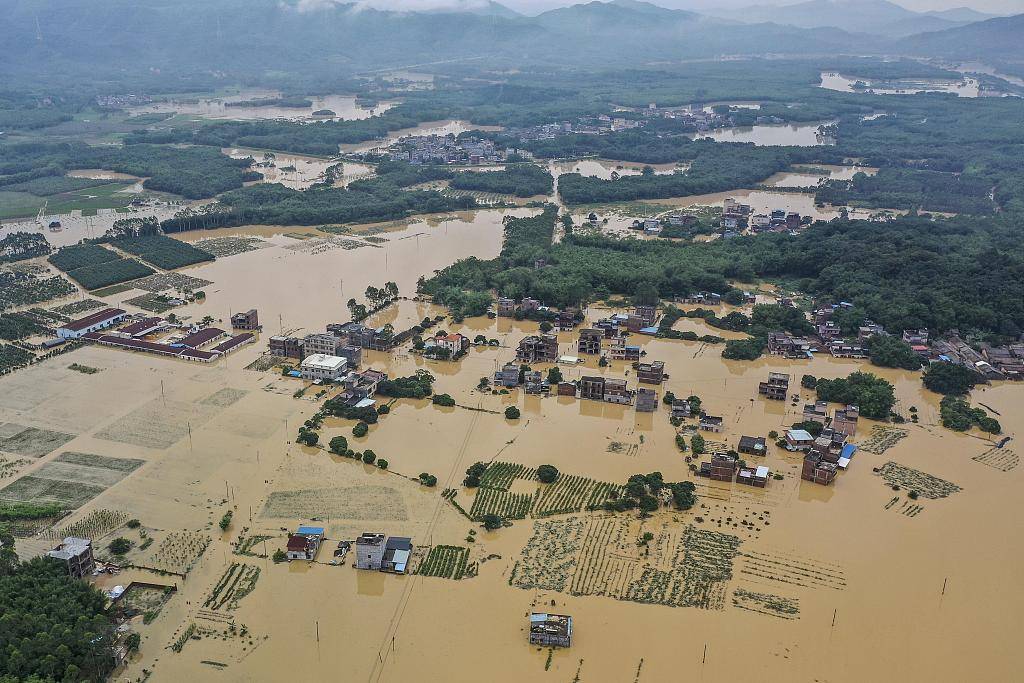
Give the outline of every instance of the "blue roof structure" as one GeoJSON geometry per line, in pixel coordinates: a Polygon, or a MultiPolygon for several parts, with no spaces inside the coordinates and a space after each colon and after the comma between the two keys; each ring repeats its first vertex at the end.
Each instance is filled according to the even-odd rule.
{"type": "Polygon", "coordinates": [[[851,458],[854,454],[858,448],[856,444],[846,444],[843,448],[841,453],[841,457],[846,458],[851,458]]]}
{"type": "Polygon", "coordinates": [[[310,536],[311,535],[317,535],[324,536],[324,527],[304,526],[299,526],[297,530],[297,534],[302,535],[310,536]]]}

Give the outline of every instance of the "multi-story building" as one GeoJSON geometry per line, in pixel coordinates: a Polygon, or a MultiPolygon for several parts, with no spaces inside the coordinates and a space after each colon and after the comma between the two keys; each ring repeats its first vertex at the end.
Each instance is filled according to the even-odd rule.
{"type": "Polygon", "coordinates": [[[363,532],[356,540],[356,568],[360,569],[381,570],[385,551],[385,535],[382,533],[373,533],[363,532]]]}
{"type": "Polygon", "coordinates": [[[636,367],[637,378],[640,383],[653,384],[661,384],[665,378],[665,366],[663,361],[652,361],[650,362],[640,362],[636,367]]]}
{"type": "Polygon", "coordinates": [[[546,334],[527,336],[519,342],[516,359],[524,363],[547,362],[555,363],[558,358],[558,344],[556,335],[546,334]]]}
{"type": "Polygon", "coordinates": [[[339,350],[343,345],[340,339],[332,334],[328,333],[307,334],[302,340],[302,351],[304,357],[317,354],[331,356],[340,355],[339,350]]]}
{"type": "Polygon", "coordinates": [[[755,468],[741,468],[737,475],[736,482],[760,488],[766,488],[770,472],[768,466],[758,466],[755,468]]]}
{"type": "Polygon", "coordinates": [[[446,349],[454,356],[459,354],[465,351],[469,348],[470,342],[468,338],[461,334],[450,334],[444,336],[436,337],[433,342],[438,346],[446,349]]]}
{"type": "Polygon", "coordinates": [[[802,413],[802,422],[816,422],[825,425],[828,420],[827,410],[828,408],[828,403],[824,401],[815,401],[817,402],[805,404],[802,413]]]}
{"type": "Polygon", "coordinates": [[[513,388],[519,386],[520,366],[515,363],[511,362],[506,364],[499,370],[494,373],[494,384],[507,388],[513,388]]]}
{"type": "Polygon", "coordinates": [[[674,398],[671,404],[671,417],[675,418],[684,419],[691,417],[692,412],[690,403],[687,399],[679,398],[674,398]]]}
{"type": "Polygon", "coordinates": [[[249,311],[236,313],[231,316],[231,328],[251,331],[261,329],[258,318],[258,314],[256,309],[250,309],[249,311]]]}
{"type": "Polygon", "coordinates": [[[698,472],[700,476],[704,476],[717,481],[733,481],[738,464],[736,458],[727,454],[716,453],[712,455],[710,461],[701,462],[698,472]]]}
{"type": "Polygon", "coordinates": [[[722,431],[724,426],[724,421],[722,417],[702,414],[699,419],[698,429],[717,433],[722,431]]]}
{"type": "Polygon", "coordinates": [[[655,324],[657,317],[657,307],[654,305],[638,305],[634,308],[633,315],[640,317],[641,327],[650,327],[655,324]]]}
{"type": "Polygon", "coordinates": [[[831,425],[833,430],[846,436],[847,438],[855,436],[859,417],[859,409],[857,406],[849,405],[844,408],[836,410],[831,425]]]}
{"type": "Polygon", "coordinates": [[[528,394],[548,394],[550,391],[550,384],[540,371],[529,371],[524,373],[524,391],[528,394]]]}
{"type": "Polygon", "coordinates": [[[602,401],[604,400],[605,384],[605,378],[601,376],[584,376],[580,378],[579,389],[579,394],[580,398],[602,401]]]}
{"type": "Polygon", "coordinates": [[[613,360],[623,360],[629,362],[639,361],[641,352],[640,346],[636,345],[629,345],[626,343],[628,338],[624,336],[611,337],[608,355],[613,360]]]}
{"type": "Polygon", "coordinates": [[[296,337],[290,336],[272,336],[269,340],[269,352],[273,355],[286,358],[302,359],[303,355],[303,351],[302,340],[296,337]]]}
{"type": "Polygon", "coordinates": [[[785,400],[787,396],[790,379],[790,374],[775,372],[770,372],[767,381],[759,383],[758,393],[774,400],[785,400]]]}
{"type": "Polygon", "coordinates": [[[632,403],[633,396],[633,392],[628,389],[626,379],[606,378],[604,384],[604,401],[606,402],[627,405],[632,403]]]}
{"type": "Polygon", "coordinates": [[[739,453],[761,456],[766,456],[766,439],[763,437],[756,437],[743,435],[740,439],[737,449],[739,453]]]}
{"type": "Polygon", "coordinates": [[[317,353],[304,358],[300,366],[302,378],[309,381],[335,381],[344,377],[348,370],[348,362],[344,357],[321,354],[317,353]]]}
{"type": "Polygon", "coordinates": [[[578,352],[582,354],[597,355],[601,354],[601,344],[604,337],[604,331],[600,329],[588,328],[580,331],[578,343],[578,352]]]}
{"type": "Polygon", "coordinates": [[[499,297],[496,302],[495,310],[498,317],[513,317],[516,310],[516,305],[513,299],[505,297],[499,297]]]}
{"type": "Polygon", "coordinates": [[[95,566],[91,539],[77,537],[66,537],[60,545],[46,553],[49,557],[60,561],[64,564],[70,576],[74,578],[84,578],[91,574],[95,566]]]}
{"type": "Polygon", "coordinates": [[[571,646],[572,632],[572,616],[543,613],[531,613],[530,622],[529,643],[546,647],[552,646],[567,647],[571,646]]]}
{"type": "Polygon", "coordinates": [[[823,461],[819,454],[813,453],[809,453],[804,458],[802,467],[801,478],[805,480],[824,485],[830,485],[834,480],[838,470],[837,464],[823,461]]]}

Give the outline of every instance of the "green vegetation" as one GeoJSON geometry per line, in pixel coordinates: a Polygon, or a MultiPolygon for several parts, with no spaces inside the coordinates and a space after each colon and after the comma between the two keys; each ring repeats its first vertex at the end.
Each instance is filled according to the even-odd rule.
{"type": "Polygon", "coordinates": [[[851,181],[829,180],[816,191],[815,201],[819,203],[873,207],[877,208],[934,211],[973,214],[991,214],[997,205],[989,196],[992,189],[992,180],[970,172],[963,174],[939,171],[896,168],[882,168],[876,175],[870,176],[864,173],[857,173],[851,181]]]}
{"type": "Polygon", "coordinates": [[[882,367],[899,368],[909,370],[917,370],[921,368],[923,360],[908,344],[898,337],[887,335],[875,335],[868,340],[867,345],[871,364],[882,367]]]}
{"type": "Polygon", "coordinates": [[[369,429],[368,425],[364,422],[358,422],[352,429],[353,436],[358,438],[363,437],[367,434],[369,429]]]}
{"type": "Polygon", "coordinates": [[[60,516],[65,510],[63,506],[57,503],[6,502],[0,502],[0,522],[42,519],[60,516]]]}
{"type": "Polygon", "coordinates": [[[452,407],[456,405],[456,402],[454,398],[447,394],[434,394],[431,399],[433,404],[445,407],[452,407]]]}
{"type": "Polygon", "coordinates": [[[838,378],[834,380],[819,379],[816,386],[817,397],[821,400],[849,405],[859,405],[861,416],[871,419],[883,420],[888,418],[895,402],[894,388],[889,382],[870,373],[858,371],[850,374],[847,378],[838,378]]]}
{"type": "Polygon", "coordinates": [[[20,232],[13,232],[0,238],[0,263],[19,261],[49,254],[51,249],[44,235],[36,233],[20,232]]]}
{"type": "Polygon", "coordinates": [[[381,381],[377,389],[377,393],[384,396],[395,398],[409,398],[422,399],[431,395],[434,378],[427,370],[418,370],[414,375],[381,381]]]}
{"type": "Polygon", "coordinates": [[[509,406],[505,408],[504,415],[506,419],[512,420],[516,420],[520,418],[521,414],[519,410],[516,406],[509,406]]]}
{"type": "Polygon", "coordinates": [[[162,236],[148,236],[142,237],[118,239],[110,244],[122,250],[140,257],[146,262],[163,269],[170,270],[206,261],[214,260],[214,255],[185,242],[162,236]]]}
{"type": "Polygon", "coordinates": [[[560,474],[557,468],[551,465],[542,465],[537,468],[537,477],[540,482],[549,484],[555,482],[558,478],[560,474]]]}
{"type": "Polygon", "coordinates": [[[552,192],[553,178],[549,171],[533,164],[511,164],[500,170],[479,172],[475,171],[456,173],[448,185],[454,189],[513,195],[524,198],[540,195],[547,195],[552,192]]]}
{"type": "Polygon", "coordinates": [[[947,362],[937,362],[929,365],[922,377],[925,387],[934,392],[946,395],[965,395],[977,384],[984,381],[983,377],[976,372],[965,367],[947,362]]]}
{"type": "Polygon", "coordinates": [[[64,247],[49,257],[50,263],[66,273],[86,289],[92,290],[152,275],[155,271],[151,268],[135,260],[122,258],[114,252],[97,244],[81,244],[64,247]]]}
{"type": "Polygon", "coordinates": [[[344,455],[346,450],[348,449],[348,440],[343,436],[339,435],[331,438],[329,442],[329,450],[333,453],[339,455],[344,455]]]}
{"type": "Polygon", "coordinates": [[[444,545],[434,545],[415,572],[420,575],[459,580],[465,576],[469,557],[469,549],[464,547],[444,545]]]}
{"type": "Polygon", "coordinates": [[[38,316],[24,313],[11,313],[9,314],[0,314],[0,339],[11,341],[16,341],[27,337],[46,333],[48,328],[38,322],[38,316]]]}
{"type": "MultiPolygon", "coordinates": [[[[4,605],[3,625],[0,634],[5,654],[0,659],[0,679],[7,681],[41,681],[48,680],[102,681],[113,667],[114,628],[104,610],[106,597],[89,583],[71,578],[61,563],[42,557],[21,564],[6,561],[0,564],[0,604],[4,605]]],[[[13,556],[13,538],[0,528],[0,547],[8,560],[13,556]]]]}
{"type": "Polygon", "coordinates": [[[228,510],[222,517],[219,522],[219,526],[222,531],[226,531],[230,525],[232,520],[233,514],[233,510],[228,510]]]}
{"type": "Polygon", "coordinates": [[[119,537],[112,540],[108,545],[108,550],[115,555],[125,555],[131,548],[134,543],[130,540],[123,537],[119,537]]]}
{"type": "Polygon", "coordinates": [[[940,418],[943,426],[956,431],[965,431],[976,425],[983,431],[998,435],[1001,431],[1001,425],[997,420],[987,415],[986,411],[980,408],[972,408],[968,402],[959,396],[947,395],[940,401],[940,418]]]}

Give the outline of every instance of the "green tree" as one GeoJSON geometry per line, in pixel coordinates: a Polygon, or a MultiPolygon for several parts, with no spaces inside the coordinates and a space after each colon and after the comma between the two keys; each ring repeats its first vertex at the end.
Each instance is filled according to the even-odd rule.
{"type": "Polygon", "coordinates": [[[359,422],[353,427],[352,432],[353,436],[357,437],[357,438],[366,436],[368,432],[368,425],[364,422],[359,422]]]}
{"type": "Polygon", "coordinates": [[[329,450],[333,453],[340,455],[343,455],[348,448],[348,441],[346,437],[340,435],[331,438],[329,442],[329,450]]]}
{"type": "Polygon", "coordinates": [[[815,376],[808,374],[804,374],[801,379],[801,387],[808,389],[813,389],[817,386],[818,380],[815,376]]]}
{"type": "Polygon", "coordinates": [[[363,452],[362,458],[362,462],[366,464],[373,464],[377,458],[373,450],[368,449],[363,452]]]}
{"type": "Polygon", "coordinates": [[[930,364],[922,378],[926,388],[934,392],[947,395],[965,395],[977,384],[983,381],[982,377],[976,372],[967,368],[947,362],[938,362],[930,364]]]}
{"type": "Polygon", "coordinates": [[[887,335],[875,335],[867,341],[870,362],[874,365],[882,367],[899,368],[910,370],[917,370],[921,368],[923,360],[908,344],[898,337],[887,335]]]}
{"type": "Polygon", "coordinates": [[[129,539],[123,537],[119,537],[112,540],[108,545],[108,550],[115,555],[124,555],[130,550],[133,544],[129,539]]]}
{"type": "Polygon", "coordinates": [[[512,420],[516,420],[520,418],[521,414],[519,410],[516,406],[508,406],[504,412],[506,419],[512,420]]]}
{"type": "Polygon", "coordinates": [[[660,506],[659,498],[649,494],[644,494],[639,497],[638,504],[641,511],[645,513],[655,512],[660,506]]]}
{"type": "Polygon", "coordinates": [[[560,370],[557,366],[553,366],[548,370],[547,377],[548,384],[555,385],[562,382],[563,378],[562,374],[560,370]]]}
{"type": "Polygon", "coordinates": [[[691,438],[691,449],[694,455],[700,455],[704,453],[706,448],[706,444],[704,438],[699,434],[694,434],[691,438]]]}
{"type": "Polygon", "coordinates": [[[481,518],[484,528],[490,530],[495,530],[504,527],[504,519],[497,514],[486,514],[481,518]]]}
{"type": "Polygon", "coordinates": [[[537,470],[537,478],[544,483],[553,483],[559,478],[559,470],[554,466],[545,464],[538,467],[537,470]]]}

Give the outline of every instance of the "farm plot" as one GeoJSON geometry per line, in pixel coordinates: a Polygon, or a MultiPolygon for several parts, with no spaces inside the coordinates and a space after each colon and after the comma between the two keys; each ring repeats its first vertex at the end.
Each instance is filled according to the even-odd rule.
{"type": "Polygon", "coordinates": [[[98,432],[95,436],[100,439],[160,450],[168,448],[186,436],[190,427],[194,428],[204,425],[222,411],[224,406],[218,405],[219,399],[213,398],[222,394],[223,389],[196,403],[155,399],[134,410],[98,432]]]}
{"type": "Polygon", "coordinates": [[[113,241],[112,245],[122,250],[137,256],[148,263],[164,270],[170,270],[215,259],[213,254],[188,243],[161,235],[120,239],[113,241]]]}
{"type": "Polygon", "coordinates": [[[0,424],[0,450],[17,455],[34,458],[40,458],[52,452],[72,440],[76,435],[19,425],[12,423],[0,424]]]}
{"type": "Polygon", "coordinates": [[[469,555],[468,548],[456,546],[442,545],[431,546],[429,552],[417,569],[416,573],[425,576],[459,580],[465,576],[469,555]]]}
{"type": "Polygon", "coordinates": [[[176,304],[171,302],[171,297],[161,294],[148,292],[144,294],[127,300],[126,299],[125,303],[153,313],[161,314],[175,307],[176,304]]]}
{"type": "Polygon", "coordinates": [[[233,405],[247,395],[249,391],[229,387],[225,387],[200,400],[199,403],[201,405],[214,407],[222,409],[233,405]]]}
{"type": "Polygon", "coordinates": [[[638,548],[636,544],[637,530],[633,520],[619,517],[605,517],[588,520],[586,534],[581,546],[580,555],[568,592],[574,595],[593,595],[606,596],[622,599],[634,578],[639,565],[638,548]]]}
{"type": "Polygon", "coordinates": [[[575,517],[570,519],[534,522],[533,534],[523,549],[519,560],[514,567],[510,584],[523,589],[536,589],[566,592],[571,580],[577,561],[577,556],[585,536],[586,526],[584,520],[575,517]]]}
{"type": "Polygon", "coordinates": [[[32,353],[13,345],[7,344],[0,344],[0,374],[4,374],[29,364],[36,357],[32,353]]]}
{"type": "Polygon", "coordinates": [[[681,593],[672,596],[672,603],[682,606],[698,607],[704,609],[723,609],[726,582],[732,578],[733,560],[738,553],[740,541],[736,536],[700,529],[690,526],[682,536],[676,554],[682,553],[681,567],[672,573],[679,573],[681,581],[681,593]]]}
{"type": "Polygon", "coordinates": [[[1007,472],[1016,468],[1019,464],[1019,456],[1011,449],[994,447],[986,451],[973,457],[972,460],[993,468],[1003,472],[1007,472]]]}
{"type": "Polygon", "coordinates": [[[399,491],[393,488],[384,486],[353,486],[355,487],[310,489],[271,492],[262,512],[262,517],[294,520],[298,518],[308,519],[316,516],[355,520],[390,520],[403,521],[408,520],[408,511],[399,491]]]}
{"type": "Polygon", "coordinates": [[[931,499],[944,498],[961,490],[959,486],[953,483],[915,469],[903,466],[889,460],[877,472],[889,486],[900,486],[911,491],[916,491],[918,495],[931,499]]]}
{"type": "Polygon", "coordinates": [[[255,534],[257,535],[246,536],[241,535],[233,545],[233,554],[255,557],[266,558],[267,554],[264,552],[258,552],[256,548],[262,544],[265,548],[265,541],[273,539],[272,536],[255,534]]]}
{"type": "Polygon", "coordinates": [[[10,270],[0,271],[0,310],[20,306],[36,304],[67,296],[78,291],[74,285],[61,276],[49,276],[44,268],[37,271],[14,271],[10,270]]]}
{"type": "Polygon", "coordinates": [[[154,273],[153,269],[135,260],[123,258],[116,253],[99,245],[93,244],[66,246],[49,257],[50,263],[67,274],[84,288],[92,290],[140,278],[154,273]]]}
{"type": "Polygon", "coordinates": [[[212,281],[172,272],[153,274],[133,284],[135,288],[155,293],[171,290],[186,291],[195,291],[212,284],[212,281]]]}
{"type": "Polygon", "coordinates": [[[195,246],[219,258],[231,256],[251,251],[268,246],[266,241],[254,237],[238,236],[236,237],[220,237],[204,239],[195,242],[195,246]]]}
{"type": "Polygon", "coordinates": [[[116,511],[105,509],[97,509],[91,511],[82,519],[59,529],[51,529],[47,531],[46,536],[50,541],[59,540],[69,536],[97,539],[118,528],[125,524],[129,518],[128,514],[122,511],[116,511]]]}
{"type": "Polygon", "coordinates": [[[67,509],[76,509],[118,482],[141,465],[143,460],[109,458],[91,454],[69,452],[63,454],[53,461],[45,464],[30,475],[19,478],[0,491],[0,500],[15,502],[49,502],[59,504],[67,509]]]}
{"type": "Polygon", "coordinates": [[[775,550],[743,552],[738,573],[744,578],[753,577],[751,580],[761,583],[768,581],[791,587],[795,586],[803,588],[824,588],[843,591],[847,586],[844,571],[840,565],[795,555],[787,551],[775,550]]]}
{"type": "Polygon", "coordinates": [[[181,574],[187,574],[201,556],[211,541],[210,537],[203,533],[188,531],[168,533],[152,551],[142,559],[139,563],[149,568],[181,574]]]}
{"type": "Polygon", "coordinates": [[[106,307],[106,304],[95,299],[86,298],[79,301],[76,301],[53,308],[52,312],[60,315],[74,317],[79,316],[89,311],[106,307]]]}
{"type": "Polygon", "coordinates": [[[164,588],[148,585],[143,585],[133,582],[124,593],[119,601],[122,609],[126,616],[130,618],[139,614],[143,615],[143,621],[148,624],[156,618],[163,607],[173,594],[174,589],[171,585],[164,588]]]}
{"type": "Polygon", "coordinates": [[[795,598],[788,598],[770,594],[754,592],[738,588],[732,594],[732,603],[734,607],[775,617],[790,620],[799,619],[799,600],[795,598]]]}
{"type": "Polygon", "coordinates": [[[239,601],[254,590],[261,571],[259,567],[243,563],[232,563],[217,582],[202,607],[216,611],[223,608],[230,610],[237,608],[239,601]]]}
{"type": "Polygon", "coordinates": [[[528,494],[519,494],[500,489],[486,488],[481,487],[477,491],[469,513],[471,518],[476,521],[480,521],[485,515],[496,514],[506,519],[525,519],[531,509],[532,497],[528,494]]]}
{"type": "Polygon", "coordinates": [[[488,465],[480,479],[480,487],[508,490],[516,479],[531,480],[536,477],[536,470],[517,464],[498,461],[488,465]]]}
{"type": "Polygon", "coordinates": [[[613,491],[618,492],[622,490],[621,486],[580,476],[560,474],[554,483],[540,486],[534,504],[532,512],[534,516],[539,517],[576,512],[586,509],[596,509],[606,500],[613,491]]]}
{"type": "Polygon", "coordinates": [[[869,438],[860,444],[860,449],[873,454],[880,455],[897,444],[902,439],[908,435],[908,431],[904,429],[879,425],[872,426],[872,428],[869,438]]]}

